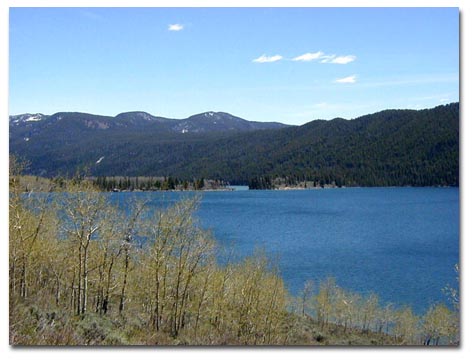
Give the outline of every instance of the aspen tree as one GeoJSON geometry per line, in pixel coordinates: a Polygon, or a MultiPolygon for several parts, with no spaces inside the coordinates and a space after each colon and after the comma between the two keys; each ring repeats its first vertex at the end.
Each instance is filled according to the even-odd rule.
{"type": "Polygon", "coordinates": [[[34,200],[23,195],[21,183],[21,175],[27,164],[19,161],[16,157],[11,156],[9,166],[10,172],[9,224],[9,237],[10,241],[9,258],[9,281],[10,291],[12,296],[18,296],[24,299],[28,296],[29,285],[29,281],[28,277],[35,274],[31,266],[36,263],[34,255],[41,236],[45,231],[47,227],[45,223],[47,209],[46,208],[46,198],[43,196],[37,196],[34,200]]]}
{"type": "Polygon", "coordinates": [[[106,210],[107,204],[106,197],[102,194],[96,191],[92,185],[86,181],[78,182],[74,181],[68,185],[68,192],[62,197],[64,198],[63,205],[67,220],[64,225],[65,232],[75,248],[76,262],[77,285],[75,288],[77,294],[76,313],[82,316],[87,310],[89,295],[89,275],[91,268],[89,265],[90,261],[89,251],[93,241],[99,237],[101,232],[103,232],[109,222],[106,218],[106,210]]]}
{"type": "Polygon", "coordinates": [[[362,309],[362,330],[368,333],[373,322],[375,318],[376,312],[378,305],[378,297],[374,293],[370,293],[366,299],[364,301],[362,309]]]}
{"type": "Polygon", "coordinates": [[[395,315],[393,332],[396,338],[401,341],[401,345],[410,345],[417,344],[416,340],[418,336],[419,330],[419,319],[413,312],[411,308],[407,307],[396,312],[395,315]]]}
{"type": "Polygon", "coordinates": [[[148,202],[148,200],[140,203],[137,202],[133,203],[133,211],[126,225],[125,230],[123,233],[123,239],[119,253],[123,256],[122,277],[118,310],[119,314],[122,314],[125,308],[126,296],[126,292],[131,262],[131,253],[134,243],[134,236],[137,235],[137,230],[139,227],[141,222],[140,218],[148,202]]]}
{"type": "Polygon", "coordinates": [[[305,282],[302,294],[301,313],[304,318],[305,316],[307,311],[306,309],[310,298],[313,294],[314,288],[314,282],[310,280],[305,282]]]}
{"type": "Polygon", "coordinates": [[[455,321],[453,317],[453,313],[443,304],[439,304],[431,306],[423,318],[423,321],[424,345],[439,345],[440,339],[445,338],[443,339],[449,340],[456,332],[455,321]]]}
{"type": "MultiPolygon", "coordinates": [[[[453,310],[453,328],[455,331],[454,335],[451,338],[450,344],[459,344],[460,340],[460,301],[459,288],[457,287],[453,287],[448,284],[443,290],[446,295],[451,306],[453,310]]],[[[457,285],[459,286],[459,264],[455,264],[454,268],[456,275],[457,285]]]]}
{"type": "Polygon", "coordinates": [[[382,333],[385,329],[385,333],[389,334],[389,329],[390,325],[394,322],[394,314],[393,305],[389,303],[390,304],[387,304],[383,307],[378,307],[376,311],[375,318],[376,316],[376,330],[378,333],[382,333]]]}
{"type": "Polygon", "coordinates": [[[319,287],[319,291],[316,296],[317,318],[318,323],[323,327],[327,325],[331,316],[333,312],[334,293],[336,288],[335,278],[330,277],[321,282],[319,287]]]}

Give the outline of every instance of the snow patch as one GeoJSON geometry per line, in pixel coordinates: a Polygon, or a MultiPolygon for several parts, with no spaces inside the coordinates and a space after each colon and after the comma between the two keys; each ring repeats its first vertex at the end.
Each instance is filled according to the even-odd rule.
{"type": "Polygon", "coordinates": [[[33,115],[24,120],[27,121],[37,121],[41,120],[41,116],[39,115],[33,115]]]}
{"type": "Polygon", "coordinates": [[[145,120],[150,121],[151,119],[150,115],[149,115],[146,113],[142,112],[137,114],[142,117],[145,120]]]}
{"type": "Polygon", "coordinates": [[[14,124],[24,123],[41,121],[43,119],[44,115],[38,113],[36,114],[24,114],[20,115],[12,116],[9,117],[10,122],[14,124]]]}

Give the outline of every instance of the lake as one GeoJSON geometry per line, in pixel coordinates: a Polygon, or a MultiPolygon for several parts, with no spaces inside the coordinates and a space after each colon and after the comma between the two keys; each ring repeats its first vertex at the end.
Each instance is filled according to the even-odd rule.
{"type": "MultiPolygon", "coordinates": [[[[457,287],[454,265],[459,262],[459,188],[345,188],[315,190],[203,192],[200,208],[197,215],[203,227],[212,230],[220,245],[232,246],[239,256],[251,255],[257,247],[263,247],[269,256],[276,257],[283,278],[291,294],[298,294],[307,280],[313,280],[317,287],[320,281],[330,276],[336,278],[337,284],[346,289],[364,294],[375,292],[383,303],[392,302],[398,307],[409,304],[418,315],[424,313],[432,302],[447,302],[442,290],[447,284],[457,287]]],[[[133,197],[152,199],[151,204],[159,207],[179,200],[190,194],[185,192],[114,193],[111,198],[123,201],[133,197]]]]}

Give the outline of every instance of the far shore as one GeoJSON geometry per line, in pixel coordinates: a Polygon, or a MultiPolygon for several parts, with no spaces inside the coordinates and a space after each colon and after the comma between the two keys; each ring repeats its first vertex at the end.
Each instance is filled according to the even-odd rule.
{"type": "Polygon", "coordinates": [[[229,188],[213,189],[191,190],[176,189],[172,190],[142,190],[138,189],[134,190],[126,190],[104,191],[107,192],[173,192],[231,192],[254,191],[297,191],[320,190],[347,189],[377,188],[459,188],[459,186],[338,186],[316,187],[289,187],[281,187],[270,189],[241,189],[229,188]]]}

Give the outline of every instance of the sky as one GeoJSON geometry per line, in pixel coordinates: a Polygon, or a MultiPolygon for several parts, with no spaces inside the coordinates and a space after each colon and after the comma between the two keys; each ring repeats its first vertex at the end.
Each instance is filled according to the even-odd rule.
{"type": "Polygon", "coordinates": [[[144,111],[157,116],[180,118],[207,111],[223,111],[249,120],[282,122],[299,125],[315,119],[352,118],[386,109],[421,109],[459,101],[459,8],[85,8],[9,8],[9,114],[34,113],[52,114],[61,111],[77,111],[112,116],[125,111],[144,111]]]}

